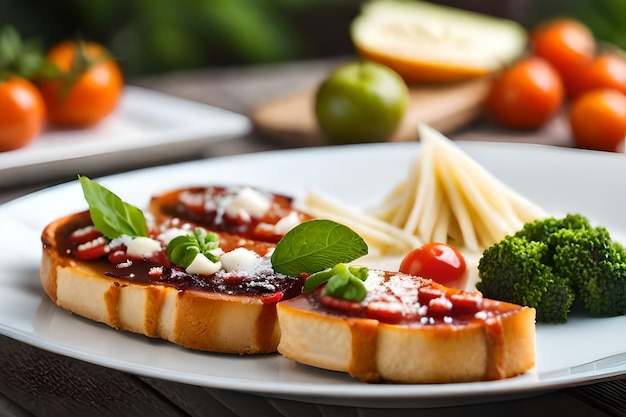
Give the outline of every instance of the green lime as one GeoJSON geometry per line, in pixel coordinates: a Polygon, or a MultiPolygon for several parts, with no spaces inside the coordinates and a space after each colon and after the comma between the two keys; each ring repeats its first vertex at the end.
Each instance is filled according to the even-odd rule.
{"type": "Polygon", "coordinates": [[[388,67],[369,61],[360,61],[347,64],[333,71],[317,90],[315,105],[315,112],[319,126],[332,144],[373,142],[387,140],[400,124],[406,110],[408,101],[408,87],[402,78],[388,67]]]}

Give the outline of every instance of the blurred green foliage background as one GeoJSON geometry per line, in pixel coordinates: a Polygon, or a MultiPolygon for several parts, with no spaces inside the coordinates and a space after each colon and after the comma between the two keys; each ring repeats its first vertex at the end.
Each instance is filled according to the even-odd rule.
{"type": "MultiPolygon", "coordinates": [[[[353,53],[348,30],[350,22],[358,13],[363,0],[10,0],[0,0],[0,26],[12,25],[26,38],[39,38],[44,49],[63,39],[79,36],[106,44],[120,61],[127,76],[215,66],[242,65],[314,58],[349,54],[353,53]]],[[[580,19],[589,25],[598,38],[618,45],[626,50],[626,0],[449,0],[435,2],[517,20],[528,28],[544,19],[559,15],[569,15],[580,19]]]]}

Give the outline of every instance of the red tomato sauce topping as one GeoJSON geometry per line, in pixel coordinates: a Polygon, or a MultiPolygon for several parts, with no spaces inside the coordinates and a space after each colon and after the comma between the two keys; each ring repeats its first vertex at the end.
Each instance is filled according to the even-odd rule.
{"type": "Polygon", "coordinates": [[[309,294],[308,299],[314,309],[322,309],[329,314],[344,315],[361,318],[372,318],[384,323],[408,325],[463,324],[476,320],[484,320],[519,306],[483,298],[479,292],[468,292],[445,287],[428,279],[400,273],[371,270],[369,276],[365,283],[368,291],[364,300],[360,302],[347,301],[323,295],[323,286],[309,294]]]}
{"type": "Polygon", "coordinates": [[[268,242],[277,243],[287,230],[299,223],[312,219],[310,215],[295,209],[292,205],[293,201],[291,197],[265,192],[247,187],[193,187],[173,191],[154,198],[152,203],[158,205],[163,214],[191,221],[212,231],[233,233],[246,238],[268,242]]]}

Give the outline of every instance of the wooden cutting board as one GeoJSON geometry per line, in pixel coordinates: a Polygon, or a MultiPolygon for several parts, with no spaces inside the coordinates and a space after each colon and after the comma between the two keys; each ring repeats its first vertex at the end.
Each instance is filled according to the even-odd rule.
{"type": "MultiPolygon", "coordinates": [[[[399,128],[388,141],[410,141],[417,140],[417,124],[425,123],[445,134],[467,125],[482,113],[491,78],[485,77],[458,83],[442,85],[412,85],[409,90],[410,98],[406,114],[399,128]]],[[[249,115],[256,132],[266,137],[281,141],[289,146],[310,146],[325,145],[327,141],[317,125],[314,112],[315,89],[297,92],[291,95],[279,97],[264,103],[253,110],[249,115]]]]}

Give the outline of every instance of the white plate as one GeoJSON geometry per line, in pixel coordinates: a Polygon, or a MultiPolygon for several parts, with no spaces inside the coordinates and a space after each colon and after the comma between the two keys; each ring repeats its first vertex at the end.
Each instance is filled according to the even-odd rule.
{"type": "MultiPolygon", "coordinates": [[[[528,395],[626,374],[626,338],[618,336],[626,327],[626,317],[598,319],[584,318],[572,319],[565,325],[537,325],[538,363],[536,369],[523,376],[502,381],[435,385],[402,385],[364,384],[341,374],[298,365],[278,355],[239,357],[196,352],[183,349],[167,342],[118,331],[67,313],[48,300],[39,285],[40,232],[47,223],[62,215],[86,208],[79,185],[75,182],[32,194],[0,207],[0,333],[50,351],[120,370],[186,383],[311,402],[368,407],[419,407],[470,403],[528,395]]],[[[197,161],[178,165],[141,170],[98,180],[126,200],[138,206],[146,206],[151,195],[177,186],[217,184],[247,184],[302,197],[307,190],[321,190],[350,204],[364,208],[375,204],[399,181],[405,177],[408,166],[418,153],[419,143],[396,143],[284,151],[197,161]]],[[[458,143],[472,156],[504,181],[556,215],[568,212],[579,212],[604,225],[621,241],[626,234],[626,156],[529,145],[458,143]]]]}
{"type": "Polygon", "coordinates": [[[0,187],[28,182],[41,177],[55,178],[88,170],[92,172],[105,168],[112,170],[197,154],[208,149],[211,143],[246,134],[252,129],[249,120],[242,115],[200,103],[186,100],[139,87],[125,86],[118,108],[113,113],[96,126],[82,129],[47,129],[31,144],[21,149],[0,153],[0,187]]]}

